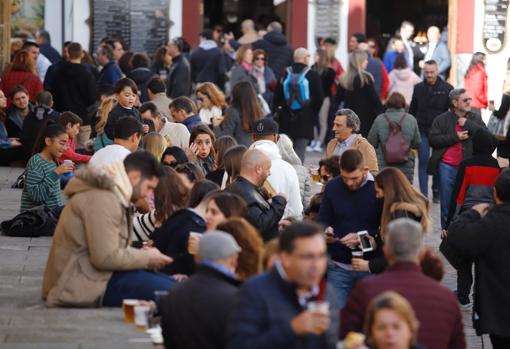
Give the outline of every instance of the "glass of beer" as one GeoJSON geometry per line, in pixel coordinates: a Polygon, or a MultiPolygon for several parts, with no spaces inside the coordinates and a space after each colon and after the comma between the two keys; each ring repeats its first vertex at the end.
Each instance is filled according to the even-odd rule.
{"type": "Polygon", "coordinates": [[[323,301],[311,301],[307,303],[307,310],[311,312],[321,313],[327,315],[329,314],[329,302],[323,301]]]}
{"type": "Polygon", "coordinates": [[[133,323],[135,319],[134,310],[135,306],[138,305],[138,300],[134,299],[124,299],[123,302],[122,306],[124,313],[124,317],[125,321],[129,323],[133,323]]]}
{"type": "Polygon", "coordinates": [[[313,181],[317,183],[318,182],[320,181],[320,170],[318,166],[310,166],[309,169],[310,174],[313,181]]]}
{"type": "Polygon", "coordinates": [[[188,243],[188,251],[191,255],[195,255],[198,254],[198,250],[200,239],[202,236],[202,234],[200,233],[194,232],[190,232],[188,243]]]}
{"type": "Polygon", "coordinates": [[[148,322],[149,318],[150,306],[148,305],[139,305],[141,304],[134,306],[134,321],[136,328],[140,329],[144,329],[148,328],[148,322]]]}

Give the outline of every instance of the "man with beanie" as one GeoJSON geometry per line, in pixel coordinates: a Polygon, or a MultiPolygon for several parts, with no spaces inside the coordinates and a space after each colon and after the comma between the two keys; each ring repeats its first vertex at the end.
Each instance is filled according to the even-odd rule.
{"type": "Polygon", "coordinates": [[[235,240],[231,235],[221,231],[213,231],[203,235],[200,241],[198,254],[201,260],[196,273],[187,280],[179,284],[171,290],[167,298],[163,303],[161,311],[162,319],[162,331],[166,348],[226,348],[226,333],[227,319],[234,302],[240,283],[235,274],[238,260],[238,255],[241,249],[235,240]]]}

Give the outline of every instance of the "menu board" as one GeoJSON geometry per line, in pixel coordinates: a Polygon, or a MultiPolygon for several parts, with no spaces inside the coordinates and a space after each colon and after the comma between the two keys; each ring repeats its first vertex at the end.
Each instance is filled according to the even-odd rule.
{"type": "Polygon", "coordinates": [[[495,53],[502,50],[506,39],[506,30],[508,11],[509,0],[484,0],[485,7],[483,29],[483,43],[488,52],[495,53]]]}
{"type": "Polygon", "coordinates": [[[93,50],[95,52],[102,38],[107,36],[112,37],[122,37],[129,46],[131,51],[136,52],[143,52],[152,55],[158,47],[164,44],[168,41],[168,35],[170,22],[168,17],[169,9],[169,0],[93,0],[93,25],[92,29],[93,39],[93,50]]]}
{"type": "Polygon", "coordinates": [[[315,22],[316,26],[315,31],[315,36],[318,38],[322,38],[331,37],[337,40],[339,39],[340,7],[340,0],[316,0],[316,18],[315,22]]]}

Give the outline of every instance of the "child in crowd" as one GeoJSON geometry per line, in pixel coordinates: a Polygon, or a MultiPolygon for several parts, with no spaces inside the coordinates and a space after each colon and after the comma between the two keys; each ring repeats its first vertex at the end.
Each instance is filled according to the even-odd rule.
{"type": "Polygon", "coordinates": [[[65,129],[69,138],[67,144],[67,148],[63,154],[59,159],[60,162],[64,162],[64,160],[70,160],[77,164],[84,163],[88,163],[91,157],[90,155],[85,155],[77,153],[76,150],[75,141],[80,129],[82,123],[82,119],[74,113],[68,111],[61,114],[58,119],[58,123],[65,129]]]}
{"type": "Polygon", "coordinates": [[[60,164],[58,160],[64,153],[67,148],[69,137],[65,129],[60,125],[50,121],[46,126],[42,128],[34,147],[34,154],[28,162],[26,169],[26,179],[21,198],[21,213],[36,206],[43,204],[52,209],[57,209],[63,206],[63,200],[60,188],[60,176],[66,173],[73,171],[73,163],[67,163],[60,164]]]}

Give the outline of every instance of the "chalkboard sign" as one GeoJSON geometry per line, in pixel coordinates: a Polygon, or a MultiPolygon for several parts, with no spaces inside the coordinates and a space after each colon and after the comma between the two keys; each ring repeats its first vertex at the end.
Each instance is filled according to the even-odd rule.
{"type": "Polygon", "coordinates": [[[316,0],[316,6],[315,13],[316,17],[315,24],[315,36],[318,38],[322,38],[331,37],[337,40],[339,39],[340,5],[340,0],[316,0]]]}
{"type": "Polygon", "coordinates": [[[158,47],[164,44],[168,41],[168,35],[170,22],[168,17],[169,9],[169,0],[93,0],[93,23],[92,27],[93,41],[93,50],[95,52],[102,38],[107,36],[112,37],[122,37],[129,46],[131,51],[136,52],[143,52],[152,55],[158,47]]]}
{"type": "Polygon", "coordinates": [[[483,43],[488,52],[495,53],[500,51],[503,49],[506,38],[506,30],[508,10],[509,0],[485,0],[485,7],[483,31],[483,43]]]}

